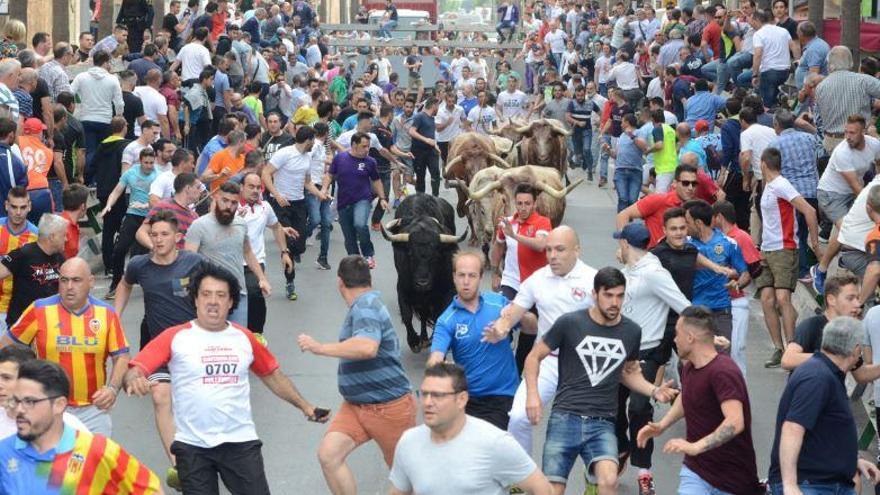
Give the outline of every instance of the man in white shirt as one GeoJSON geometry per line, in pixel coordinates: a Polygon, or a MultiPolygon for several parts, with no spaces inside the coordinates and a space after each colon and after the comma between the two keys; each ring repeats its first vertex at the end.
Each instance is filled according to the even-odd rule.
{"type": "Polygon", "coordinates": [[[467,67],[470,71],[470,63],[468,59],[464,55],[464,51],[458,48],[455,52],[453,59],[449,63],[454,82],[458,82],[462,77],[463,68],[467,67]]]}
{"type": "Polygon", "coordinates": [[[384,48],[377,48],[377,57],[375,61],[378,71],[377,81],[380,87],[384,87],[389,81],[389,77],[393,70],[391,62],[386,56],[384,48]]]}
{"type": "Polygon", "coordinates": [[[181,66],[181,77],[184,87],[188,87],[198,83],[199,75],[205,67],[211,64],[211,54],[205,45],[208,41],[209,32],[207,28],[199,28],[194,31],[192,40],[180,49],[175,60],[169,70],[174,71],[181,66]]]}
{"type": "Polygon", "coordinates": [[[784,28],[772,24],[769,11],[758,10],[753,13],[751,20],[751,25],[755,30],[753,40],[752,85],[758,89],[765,107],[770,108],[777,106],[778,89],[788,78],[791,62],[791,53],[796,58],[800,58],[801,47],[799,43],[791,38],[790,33],[784,28]]]}
{"type": "MultiPolygon", "coordinates": [[[[751,107],[743,107],[740,113],[740,119],[742,130],[740,137],[740,151],[739,162],[743,172],[744,190],[755,192],[756,201],[759,200],[763,184],[763,178],[760,163],[760,158],[764,151],[777,137],[774,129],[757,123],[757,115],[751,107]]],[[[753,204],[754,209],[758,207],[753,204]]]]}
{"type": "Polygon", "coordinates": [[[165,172],[160,173],[150,186],[149,196],[150,206],[152,207],[161,200],[171,198],[174,194],[174,179],[181,173],[193,173],[195,163],[193,154],[190,150],[181,147],[175,150],[170,161],[171,165],[171,169],[165,172]]]}
{"type": "Polygon", "coordinates": [[[309,68],[314,68],[316,65],[321,63],[322,57],[320,49],[318,45],[318,40],[316,36],[311,36],[309,39],[308,46],[306,50],[306,61],[309,68]]]}
{"type": "Polygon", "coordinates": [[[622,90],[624,97],[631,108],[636,109],[640,107],[640,103],[644,95],[640,87],[640,76],[636,67],[630,60],[628,53],[620,51],[617,55],[617,61],[611,69],[608,75],[608,81],[616,81],[618,88],[622,90]]]}
{"type": "Polygon", "coordinates": [[[456,79],[455,86],[454,86],[460,101],[464,96],[464,87],[469,85],[473,88],[476,84],[476,79],[472,77],[470,65],[466,65],[461,70],[460,77],[456,79]]]}
{"type": "Polygon", "coordinates": [[[560,29],[558,19],[555,19],[550,22],[551,29],[544,37],[544,42],[547,52],[551,54],[557,70],[560,71],[562,60],[562,54],[565,50],[568,37],[564,30],[560,29]]]}
{"type": "Polygon", "coordinates": [[[464,111],[461,106],[456,104],[456,95],[452,92],[447,92],[443,104],[439,105],[437,113],[435,117],[436,131],[436,141],[440,150],[441,158],[444,164],[447,162],[449,144],[462,130],[462,125],[465,120],[464,111]]]}
{"type": "Polygon", "coordinates": [[[425,424],[407,430],[398,441],[390,474],[391,495],[437,495],[454,494],[506,495],[510,486],[515,485],[526,492],[537,495],[549,495],[553,493],[550,483],[528,454],[521,449],[510,435],[485,421],[466,414],[465,410],[469,397],[466,377],[463,369],[456,364],[443,362],[427,368],[419,392],[425,424]],[[445,467],[441,470],[437,469],[438,464],[445,467]]]}
{"type": "MultiPolygon", "coordinates": [[[[135,87],[133,93],[140,98],[143,105],[144,113],[147,119],[159,122],[162,138],[170,139],[170,126],[167,114],[168,110],[167,100],[158,90],[162,81],[162,73],[157,69],[150,69],[147,73],[144,78],[145,85],[135,87]]],[[[135,135],[139,136],[141,132],[140,125],[136,119],[135,124],[135,135]]]]}
{"type": "Polygon", "coordinates": [[[466,126],[468,130],[487,135],[493,130],[497,121],[496,113],[494,108],[488,105],[488,97],[486,89],[478,92],[478,105],[470,110],[467,117],[466,126]]]}
{"type": "MultiPolygon", "coordinates": [[[[817,195],[819,208],[826,218],[835,224],[830,238],[835,238],[843,219],[849,212],[854,200],[863,188],[863,177],[868,170],[876,170],[876,166],[880,165],[880,139],[866,135],[866,121],[862,115],[852,115],[847,120],[844,134],[845,140],[839,143],[833,150],[827,166],[818,183],[817,195]]],[[[828,266],[823,271],[821,263],[811,268],[814,278],[814,285],[818,293],[824,293],[824,282],[828,266]]],[[[826,253],[829,263],[835,253],[826,253]]]]}
{"type": "Polygon", "coordinates": [[[497,116],[499,121],[508,120],[525,115],[528,111],[529,102],[528,95],[518,89],[518,80],[516,76],[511,74],[508,78],[506,91],[500,92],[497,98],[496,109],[497,116]]]}
{"type": "Polygon", "coordinates": [[[250,372],[258,376],[273,394],[300,409],[307,419],[319,422],[327,421],[329,411],[315,407],[300,395],[293,383],[282,371],[274,356],[250,331],[227,321],[229,314],[240,301],[238,282],[232,274],[212,264],[208,264],[189,282],[196,313],[196,319],[170,329],[151,341],[131,363],[124,382],[127,393],[142,396],[150,394],[152,385],[146,377],[162,366],[167,364],[172,378],[172,401],[174,405],[175,434],[172,448],[183,491],[191,493],[218,491],[218,473],[224,473],[223,480],[232,493],[268,495],[269,489],[264,470],[260,443],[253,421],[250,402],[250,372]]]}
{"type": "MultiPolygon", "coordinates": [[[[485,331],[485,338],[491,342],[497,342],[507,337],[510,331],[534,305],[538,310],[538,339],[547,332],[559,316],[570,312],[588,309],[594,304],[592,296],[593,280],[597,271],[580,260],[580,243],[576,232],[569,226],[560,226],[553,230],[547,238],[545,251],[547,256],[548,265],[536,271],[522,283],[515,299],[502,313],[502,317],[485,331]]],[[[528,454],[532,452],[532,427],[526,412],[526,384],[522,381],[516,393],[510,415],[508,430],[528,454]]],[[[556,392],[558,376],[558,361],[556,355],[552,354],[541,362],[538,380],[538,389],[541,406],[546,405],[556,392]]]]}

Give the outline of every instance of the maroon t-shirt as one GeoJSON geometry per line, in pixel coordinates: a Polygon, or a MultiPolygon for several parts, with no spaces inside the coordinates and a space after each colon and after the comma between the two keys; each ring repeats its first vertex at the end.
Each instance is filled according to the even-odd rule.
{"type": "Polygon", "coordinates": [[[745,430],[725,444],[695,457],[685,456],[684,464],[716,489],[740,495],[757,495],[765,493],[760,487],[757,476],[756,458],[752,442],[750,408],[746,385],[740,369],[728,355],[718,354],[709,364],[696,370],[691,363],[685,364],[681,372],[683,405],[685,412],[687,442],[696,442],[713,432],[724,420],[721,404],[728,400],[739,400],[743,406],[745,430]]]}

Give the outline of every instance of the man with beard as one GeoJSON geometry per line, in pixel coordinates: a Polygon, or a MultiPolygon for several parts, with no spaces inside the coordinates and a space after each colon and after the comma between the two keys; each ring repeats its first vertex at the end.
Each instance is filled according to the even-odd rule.
{"type": "Polygon", "coordinates": [[[248,310],[244,266],[247,266],[256,276],[260,290],[267,298],[271,293],[271,286],[251,248],[247,233],[247,226],[244,219],[235,216],[239,202],[240,188],[237,184],[226,182],[220,186],[214,198],[213,211],[199,218],[190,225],[186,236],[185,249],[189,251],[198,252],[234,275],[238,283],[237,289],[241,291],[242,296],[237,308],[230,312],[229,320],[243,326],[247,324],[248,310]]]}
{"type": "Polygon", "coordinates": [[[161,493],[160,479],[154,473],[109,438],[76,429],[66,424],[63,419],[71,386],[64,370],[58,365],[47,361],[33,360],[20,365],[14,391],[10,396],[10,411],[16,418],[18,434],[10,436],[0,442],[0,462],[5,466],[17,466],[16,470],[4,470],[0,476],[0,490],[4,493],[34,493],[57,492],[62,487],[79,492],[103,493],[114,490],[127,493],[161,493]],[[45,476],[47,472],[64,472],[63,478],[45,476]],[[70,467],[78,464],[80,468],[76,471],[70,467]]]}
{"type": "Polygon", "coordinates": [[[621,313],[627,279],[617,268],[605,267],[595,274],[592,290],[593,305],[585,311],[581,309],[560,316],[553,325],[535,344],[525,363],[524,380],[527,392],[526,411],[531,425],[541,422],[543,401],[538,389],[539,369],[543,360],[557,350],[559,379],[556,397],[550,415],[543,455],[543,470],[557,495],[564,493],[567,478],[579,454],[587,468],[588,481],[596,483],[600,494],[616,493],[619,461],[614,419],[618,410],[617,389],[621,384],[633,391],[661,402],[671,402],[677,394],[670,381],[658,386],[645,379],[640,370],[639,351],[641,328],[621,313]],[[571,435],[572,431],[591,432],[587,435],[571,435]]]}
{"type": "Polygon", "coordinates": [[[261,136],[259,144],[262,149],[266,161],[269,161],[275,153],[280,149],[294,144],[294,138],[282,128],[282,122],[281,115],[276,111],[271,111],[266,117],[268,130],[261,136]]]}

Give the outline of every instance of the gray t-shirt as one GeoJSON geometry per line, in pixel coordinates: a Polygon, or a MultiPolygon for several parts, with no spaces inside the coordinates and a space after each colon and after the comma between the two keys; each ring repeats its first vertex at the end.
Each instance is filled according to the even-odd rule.
{"type": "Polygon", "coordinates": [[[244,245],[248,241],[246,221],[237,215],[229,226],[220,225],[213,212],[196,219],[188,229],[185,242],[195,244],[199,247],[197,251],[209,260],[226,269],[236,277],[242,294],[246,294],[246,289],[244,273],[244,245]]]}
{"type": "Polygon", "coordinates": [[[456,437],[445,443],[436,443],[430,439],[430,429],[424,425],[417,426],[406,431],[397,444],[390,476],[391,483],[400,491],[416,493],[420,495],[506,495],[511,484],[522,482],[537,469],[536,464],[510,434],[497,428],[484,420],[467,416],[465,425],[456,437]]]}
{"type": "Polygon", "coordinates": [[[565,119],[570,100],[567,98],[556,99],[554,98],[545,104],[541,115],[545,118],[550,118],[558,120],[567,128],[568,126],[565,119]]]}
{"type": "Polygon", "coordinates": [[[559,350],[559,378],[553,409],[584,416],[611,418],[616,418],[618,406],[618,389],[625,361],[638,360],[641,330],[637,324],[625,317],[615,326],[603,326],[594,322],[587,311],[577,311],[561,315],[543,337],[543,342],[553,350],[559,350]]]}

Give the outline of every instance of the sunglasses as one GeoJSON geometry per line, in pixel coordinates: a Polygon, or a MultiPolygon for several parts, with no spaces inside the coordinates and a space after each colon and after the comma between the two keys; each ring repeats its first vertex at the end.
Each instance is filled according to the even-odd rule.
{"type": "Polygon", "coordinates": [[[698,181],[692,181],[680,180],[679,182],[682,186],[687,188],[690,187],[696,188],[698,185],[698,181]]]}

